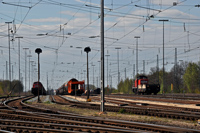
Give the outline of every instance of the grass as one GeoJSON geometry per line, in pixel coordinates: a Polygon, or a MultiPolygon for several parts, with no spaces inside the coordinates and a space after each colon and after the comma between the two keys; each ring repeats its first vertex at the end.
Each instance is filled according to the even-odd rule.
{"type": "Polygon", "coordinates": [[[125,113],[125,109],[120,109],[118,113],[123,114],[125,113]]]}
{"type": "Polygon", "coordinates": [[[25,101],[24,103],[27,104],[32,104],[32,102],[25,101]]]}
{"type": "Polygon", "coordinates": [[[51,102],[50,101],[46,101],[46,102],[43,103],[45,104],[51,104],[51,102]]]}

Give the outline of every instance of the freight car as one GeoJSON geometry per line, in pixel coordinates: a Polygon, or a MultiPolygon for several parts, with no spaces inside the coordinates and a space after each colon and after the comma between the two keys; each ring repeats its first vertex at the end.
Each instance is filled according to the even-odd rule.
{"type": "Polygon", "coordinates": [[[34,81],[33,86],[31,90],[31,93],[36,96],[38,95],[38,88],[39,90],[39,95],[46,95],[47,93],[41,82],[35,82],[34,81]]]}
{"type": "Polygon", "coordinates": [[[135,84],[133,85],[132,90],[135,94],[148,94],[146,95],[151,94],[153,93],[155,96],[160,90],[160,85],[158,84],[148,84],[148,80],[147,76],[142,75],[136,78],[138,79],[135,80],[135,84]]]}
{"type": "Polygon", "coordinates": [[[66,94],[75,95],[80,95],[84,93],[85,91],[85,85],[84,81],[78,81],[77,79],[73,78],[72,79],[68,81],[69,82],[63,84],[61,87],[56,90],[56,95],[68,95],[66,94]]]}

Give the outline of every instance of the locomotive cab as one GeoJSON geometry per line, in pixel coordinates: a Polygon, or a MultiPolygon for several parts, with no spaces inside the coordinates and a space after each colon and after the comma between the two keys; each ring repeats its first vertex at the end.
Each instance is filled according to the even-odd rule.
{"type": "Polygon", "coordinates": [[[135,81],[135,88],[137,88],[138,92],[143,93],[147,90],[146,89],[148,82],[148,78],[145,76],[139,76],[135,81]]]}
{"type": "Polygon", "coordinates": [[[77,79],[73,78],[71,79],[67,82],[62,85],[61,87],[56,90],[56,94],[59,95],[82,95],[80,94],[84,93],[85,89],[85,82],[83,81],[78,81],[77,79]]]}
{"type": "Polygon", "coordinates": [[[72,79],[64,86],[68,88],[68,94],[74,95],[78,94],[76,95],[82,95],[80,94],[84,93],[85,89],[85,85],[84,81],[79,81],[76,79],[72,79]]]}
{"type": "Polygon", "coordinates": [[[150,84],[149,85],[147,76],[141,75],[143,76],[139,76],[135,81],[135,85],[134,83],[132,90],[135,94],[150,94],[152,93],[157,94],[160,90],[160,85],[158,84],[150,84]]]}

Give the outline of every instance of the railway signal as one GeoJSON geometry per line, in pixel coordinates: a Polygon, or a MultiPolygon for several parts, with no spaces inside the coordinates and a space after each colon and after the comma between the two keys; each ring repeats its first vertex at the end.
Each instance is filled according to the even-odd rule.
{"type": "Polygon", "coordinates": [[[85,47],[84,51],[87,53],[87,102],[89,99],[89,77],[88,64],[88,54],[91,50],[90,47],[85,47]]]}
{"type": "MultiPolygon", "coordinates": [[[[38,83],[40,79],[40,67],[39,58],[39,54],[43,52],[42,51],[40,48],[37,48],[35,51],[36,54],[37,52],[38,56],[38,83]]],[[[38,90],[38,102],[41,102],[39,95],[39,87],[38,90]]]]}

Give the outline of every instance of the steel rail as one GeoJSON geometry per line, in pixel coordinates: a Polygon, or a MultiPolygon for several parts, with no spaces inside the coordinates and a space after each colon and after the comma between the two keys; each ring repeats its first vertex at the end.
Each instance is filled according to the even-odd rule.
{"type": "MultiPolygon", "coordinates": [[[[143,123],[131,122],[123,121],[122,123],[122,120],[107,120],[108,123],[112,123],[113,125],[117,124],[116,125],[121,123],[121,126],[126,126],[130,127],[134,128],[133,127],[145,130],[147,130],[151,128],[154,132],[155,130],[159,132],[159,131],[162,132],[169,132],[169,131],[175,132],[179,131],[177,132],[200,132],[199,130],[187,129],[183,128],[173,127],[163,126],[162,128],[162,125],[156,125],[143,123]],[[137,125],[138,123],[138,127],[137,125]],[[139,125],[140,124],[142,125],[139,125]],[[173,128],[173,131],[172,130],[173,128]]],[[[85,105],[78,103],[77,107],[88,107],[87,104],[83,104],[85,105]]],[[[119,109],[119,107],[112,106],[112,108],[115,108],[119,109]]],[[[140,112],[142,111],[137,109],[137,112],[140,113],[142,113],[140,112]]],[[[156,112],[152,112],[150,113],[156,114],[156,112]]],[[[58,101],[54,101],[54,102],[59,103],[58,101]]],[[[91,106],[89,107],[93,107],[95,106],[91,106]]],[[[74,100],[73,103],[74,105],[74,100]]],[[[62,104],[64,104],[63,102],[62,104]]],[[[69,104],[68,102],[67,104],[69,104]]],[[[112,109],[114,110],[116,109],[112,109]]],[[[167,115],[166,113],[165,115],[167,115]]]]}
{"type": "MultiPolygon", "coordinates": [[[[95,121],[94,120],[94,119],[90,122],[84,122],[80,121],[70,120],[63,119],[63,116],[58,116],[58,114],[52,114],[48,116],[48,113],[55,113],[55,111],[45,111],[48,112],[47,114],[43,113],[41,114],[37,112],[32,112],[30,113],[26,111],[21,111],[18,109],[16,109],[11,107],[8,109],[13,109],[13,113],[15,114],[9,114],[12,112],[4,113],[0,113],[0,117],[3,118],[8,117],[6,118],[14,119],[18,119],[25,120],[27,123],[27,120],[39,121],[44,122],[44,121],[50,123],[48,122],[52,123],[55,122],[59,123],[63,123],[67,124],[71,123],[72,125],[76,124],[77,125],[84,125],[88,127],[82,127],[82,129],[95,130],[96,132],[101,131],[106,132],[139,132],[139,130],[133,129],[129,129],[127,128],[114,126],[102,124],[90,123],[95,121]],[[89,128],[88,125],[90,126],[94,126],[94,128],[87,129],[89,128]],[[23,113],[23,115],[19,114],[22,113],[23,113]],[[17,111],[17,115],[16,113],[17,111]],[[52,116],[53,115],[55,116],[52,116]]],[[[38,110],[42,111],[40,110],[44,111],[46,109],[38,109],[38,110]]],[[[75,119],[77,120],[80,119],[79,117],[75,119]]],[[[33,107],[29,106],[27,107],[31,108],[33,107]]],[[[25,103],[21,104],[24,105],[25,105],[25,103]]],[[[26,100],[25,98],[23,101],[26,100]]],[[[87,121],[89,120],[84,120],[87,121]]],[[[35,107],[34,109],[36,109],[35,107]]],[[[83,119],[82,117],[81,119],[83,119]]],[[[76,128],[75,126],[74,128],[76,128]]]]}

